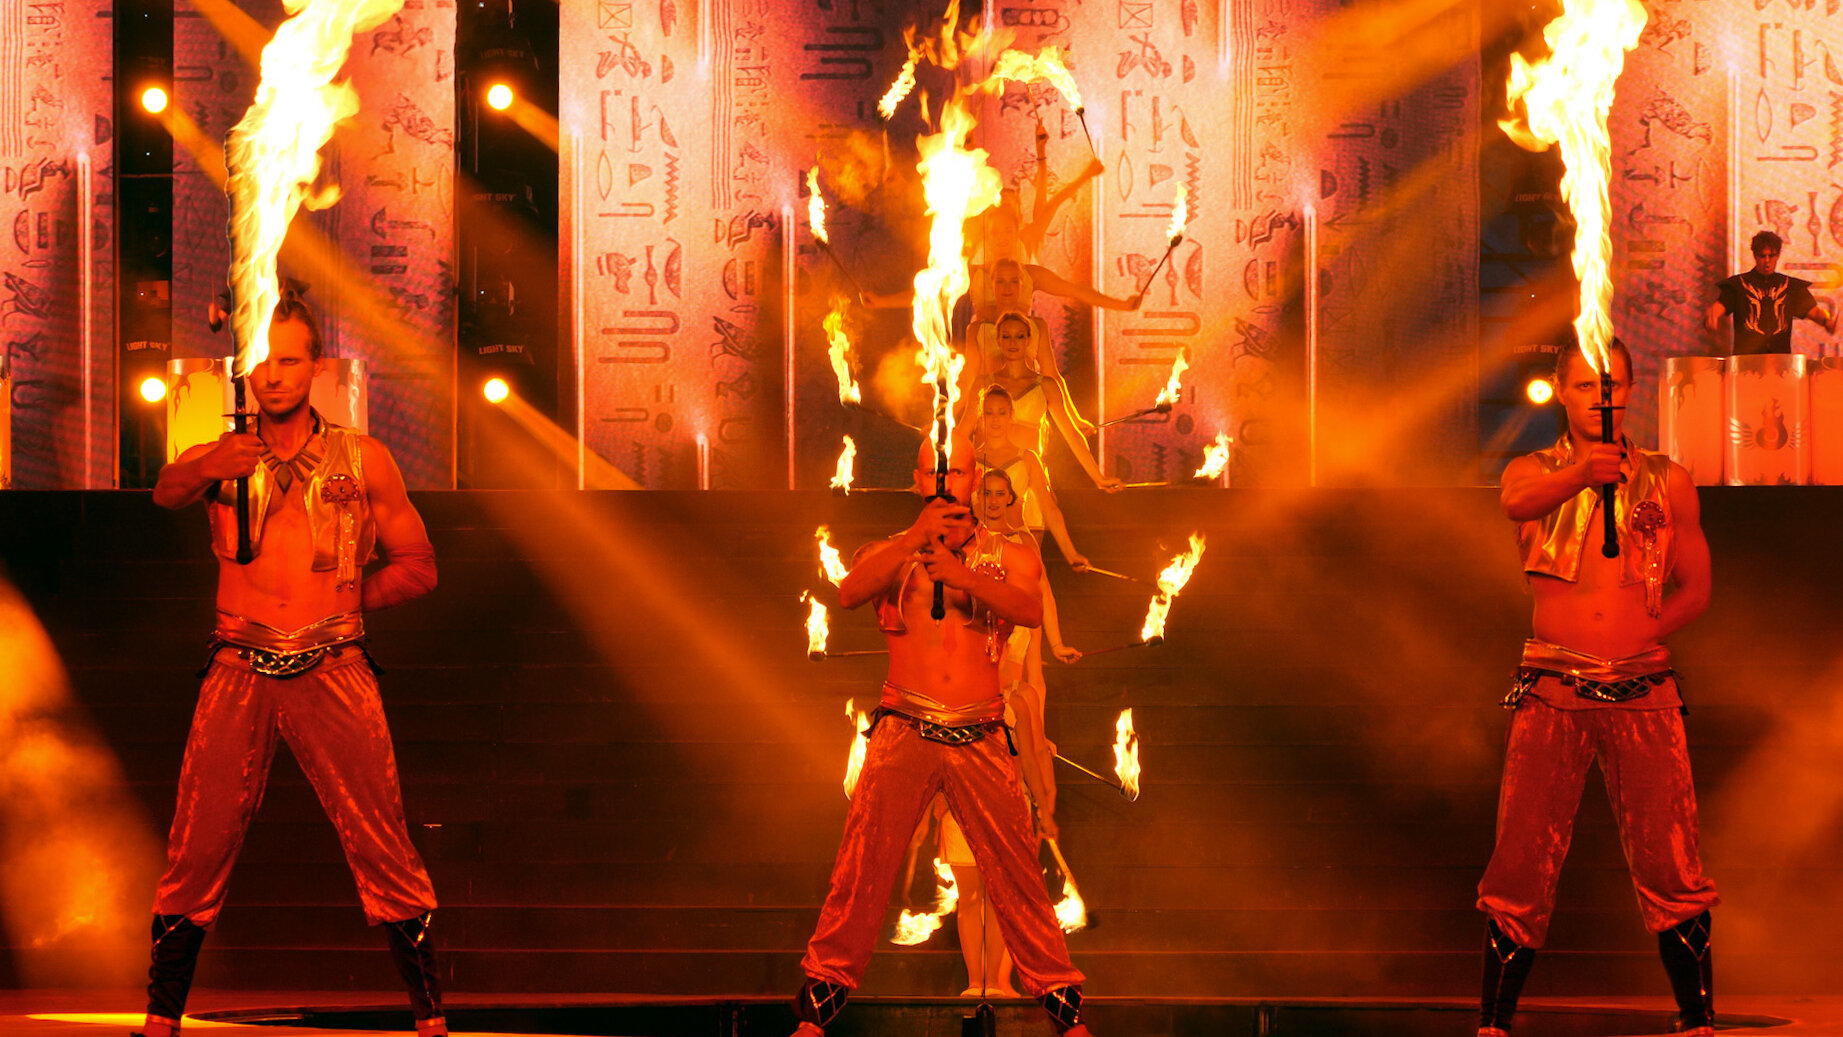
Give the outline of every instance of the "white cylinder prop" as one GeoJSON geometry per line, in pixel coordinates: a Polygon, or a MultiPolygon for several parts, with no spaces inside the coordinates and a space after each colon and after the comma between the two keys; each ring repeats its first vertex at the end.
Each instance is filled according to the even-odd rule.
{"type": "Polygon", "coordinates": [[[1728,485],[1800,485],[1809,482],[1811,441],[1807,357],[1797,354],[1755,354],[1728,357],[1726,368],[1728,427],[1725,479],[1728,485]]]}
{"type": "MultiPolygon", "coordinates": [[[[232,428],[233,392],[229,374],[231,358],[184,358],[169,361],[167,375],[167,459],[171,461],[193,445],[214,441],[232,428]]],[[[357,358],[328,358],[310,389],[310,404],[328,421],[365,432],[368,424],[365,361],[357,358]]]]}
{"type": "Polygon", "coordinates": [[[1820,485],[1843,485],[1843,357],[1812,358],[1808,365],[1810,392],[1811,430],[1811,482],[1820,485]]]}
{"type": "Polygon", "coordinates": [[[1659,394],[1659,436],[1663,450],[1686,469],[1696,485],[1720,485],[1723,476],[1725,431],[1727,427],[1723,378],[1724,358],[1705,356],[1667,357],[1659,394]]]}

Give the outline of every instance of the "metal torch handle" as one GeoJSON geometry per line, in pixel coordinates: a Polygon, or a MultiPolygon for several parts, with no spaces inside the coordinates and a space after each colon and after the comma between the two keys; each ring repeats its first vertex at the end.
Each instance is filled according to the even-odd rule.
{"type": "MultiPolygon", "coordinates": [[[[953,498],[947,492],[946,482],[947,478],[947,466],[944,451],[937,450],[936,483],[934,498],[953,502],[953,498]]],[[[942,621],[946,615],[945,596],[945,584],[937,579],[933,587],[933,597],[930,615],[937,622],[942,621]]],[[[940,546],[944,546],[943,539],[940,546]]]]}
{"type": "MultiPolygon", "coordinates": [[[[1606,483],[1600,488],[1603,529],[1602,555],[1609,559],[1618,557],[1620,549],[1619,545],[1615,498],[1617,483],[1606,483]]],[[[1612,396],[1613,384],[1610,370],[1601,375],[1601,442],[1608,445],[1614,441],[1612,396]]]]}
{"type": "MultiPolygon", "coordinates": [[[[237,545],[235,559],[240,564],[249,564],[253,559],[253,548],[251,539],[249,505],[249,477],[237,479],[235,505],[237,525],[237,545]]],[[[240,435],[248,432],[248,416],[246,412],[246,392],[243,380],[233,378],[235,410],[234,424],[236,432],[240,435]]]]}

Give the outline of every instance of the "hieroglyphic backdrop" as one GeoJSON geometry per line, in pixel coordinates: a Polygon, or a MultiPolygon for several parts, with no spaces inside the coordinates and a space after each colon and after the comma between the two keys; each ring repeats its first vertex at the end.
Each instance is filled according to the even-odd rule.
{"type": "MultiPolygon", "coordinates": [[[[341,186],[342,198],[331,210],[298,218],[283,256],[282,271],[310,282],[308,300],[321,315],[329,356],[363,358],[368,367],[369,432],[390,447],[411,488],[448,488],[454,485],[454,54],[454,0],[408,0],[392,21],[355,39],[347,69],[360,96],[361,112],[339,130],[326,150],[328,174],[341,186]]],[[[196,156],[176,145],[174,195],[174,356],[223,356],[231,351],[227,334],[207,331],[202,317],[208,300],[223,289],[228,268],[225,196],[204,169],[221,159],[222,142],[251,103],[259,77],[255,67],[226,37],[231,34],[182,0],[175,18],[175,101],[199,127],[199,138],[218,153],[196,156]]],[[[282,17],[281,4],[258,1],[242,9],[257,22],[262,43],[282,17]]]]}
{"type": "Polygon", "coordinates": [[[112,486],[111,461],[115,445],[113,199],[112,187],[111,5],[105,0],[68,0],[58,3],[0,0],[0,218],[11,233],[0,255],[0,340],[12,365],[12,485],[23,490],[112,486]]]}
{"type": "MultiPolygon", "coordinates": [[[[1812,279],[1812,236],[1788,232],[1810,203],[1806,192],[1785,193],[1772,183],[1788,168],[1806,172],[1810,190],[1836,194],[1815,159],[1832,125],[1829,93],[1811,82],[1812,69],[1783,89],[1762,79],[1761,66],[1790,58],[1792,33],[1785,33],[1783,56],[1756,52],[1805,15],[1782,4],[1765,13],[1745,0],[1650,5],[1650,19],[1621,77],[1612,118],[1612,196],[1616,271],[1615,332],[1633,352],[1634,388],[1626,416],[1626,430],[1645,447],[1657,447],[1657,383],[1666,356],[1728,352],[1729,333],[1710,334],[1701,322],[1718,280],[1742,269],[1742,255],[1729,255],[1730,230],[1738,230],[1742,246],[1755,230],[1777,225],[1788,241],[1780,270],[1812,279]],[[1730,224],[1731,147],[1739,147],[1745,186],[1730,224]],[[1745,133],[1732,137],[1729,95],[1737,85],[1745,133]],[[1750,115],[1757,101],[1768,115],[1756,128],[1750,115]],[[1783,107],[1774,126],[1773,106],[1783,107]]],[[[1809,44],[1800,30],[1799,48],[1809,44]]]]}
{"type": "Polygon", "coordinates": [[[778,139],[804,107],[790,58],[800,44],[775,5],[761,0],[716,0],[704,5],[673,1],[568,0],[561,10],[562,236],[567,243],[564,275],[582,385],[581,433],[587,446],[646,488],[695,488],[699,435],[711,446],[713,486],[770,487],[788,484],[782,409],[783,209],[793,203],[797,160],[778,139]]]}

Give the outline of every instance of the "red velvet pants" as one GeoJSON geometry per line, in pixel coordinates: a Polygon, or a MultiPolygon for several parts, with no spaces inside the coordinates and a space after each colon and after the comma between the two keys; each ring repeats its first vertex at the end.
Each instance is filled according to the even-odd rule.
{"type": "Polygon", "coordinates": [[[1697,808],[1680,712],[1675,708],[1643,710],[1624,708],[1560,709],[1527,697],[1512,716],[1499,804],[1496,847],[1480,885],[1478,904],[1514,941],[1531,948],[1543,946],[1554,907],[1554,895],[1589,766],[1597,759],[1618,825],[1644,924],[1657,933],[1699,914],[1719,902],[1714,883],[1703,876],[1699,857],[1697,808]]]}
{"type": "Polygon", "coordinates": [[[352,870],[369,924],[413,918],[437,907],[430,879],[408,837],[393,749],[374,676],[362,651],[349,647],[301,676],[283,679],[257,675],[229,649],[219,650],[203,682],[185,753],[168,850],[168,866],[156,892],[155,914],[184,916],[200,927],[210,927],[225,899],[230,872],[264,792],[278,736],[285,739],[334,824],[352,870]]]}
{"type": "Polygon", "coordinates": [[[1034,996],[1082,981],[1083,975],[1073,967],[1046,891],[1036,854],[1031,818],[1005,738],[998,733],[961,747],[922,739],[910,721],[885,715],[872,734],[830,882],[830,890],[801,966],[809,977],[856,989],[883,927],[895,881],[915,829],[933,795],[942,794],[962,828],[988,890],[1001,932],[1027,992],[1034,996]]]}

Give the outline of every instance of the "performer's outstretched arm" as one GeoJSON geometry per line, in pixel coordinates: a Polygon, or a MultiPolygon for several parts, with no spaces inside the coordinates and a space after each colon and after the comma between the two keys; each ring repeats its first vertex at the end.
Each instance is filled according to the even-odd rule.
{"type": "Polygon", "coordinates": [[[1044,380],[1048,414],[1079,464],[1099,488],[1110,491],[1119,489],[1123,480],[1104,475],[1092,454],[1089,443],[1082,430],[1083,418],[1075,411],[1064,381],[1058,376],[1044,380]]]}
{"type": "Polygon", "coordinates": [[[1092,287],[1075,283],[1037,264],[1028,264],[1025,268],[1032,280],[1033,287],[1038,291],[1078,301],[1105,309],[1130,311],[1138,308],[1143,299],[1143,291],[1125,298],[1117,298],[1106,295],[1092,287]]]}
{"type": "Polygon", "coordinates": [[[1595,443],[1583,459],[1570,466],[1551,472],[1544,472],[1540,463],[1528,455],[1513,460],[1503,473],[1500,501],[1506,515],[1513,521],[1530,521],[1547,514],[1585,489],[1621,480],[1620,466],[1624,455],[1621,445],[1595,443]]]}
{"type": "Polygon", "coordinates": [[[421,516],[409,500],[401,473],[389,452],[379,441],[368,436],[361,438],[360,448],[370,509],[376,526],[378,544],[388,563],[365,578],[361,591],[362,607],[367,611],[395,606],[424,595],[436,586],[437,576],[434,551],[421,516]]]}
{"type": "Polygon", "coordinates": [[[1046,472],[1039,458],[1033,454],[1026,454],[1027,464],[1031,467],[1033,484],[1042,488],[1039,500],[1046,527],[1071,566],[1077,572],[1086,571],[1090,566],[1088,559],[1075,549],[1066,524],[1066,520],[1055,497],[1046,472]]]}
{"type": "Polygon", "coordinates": [[[1675,560],[1673,572],[1676,589],[1664,600],[1656,638],[1661,642],[1702,614],[1709,604],[1712,583],[1710,551],[1699,521],[1700,507],[1696,488],[1686,470],[1672,461],[1667,488],[1675,526],[1675,560]]]}
{"type": "Polygon", "coordinates": [[[191,447],[161,469],[153,493],[154,504],[171,510],[182,508],[202,498],[209,488],[222,480],[246,477],[252,474],[260,456],[261,440],[255,433],[226,432],[216,443],[200,444],[191,447]]]}

